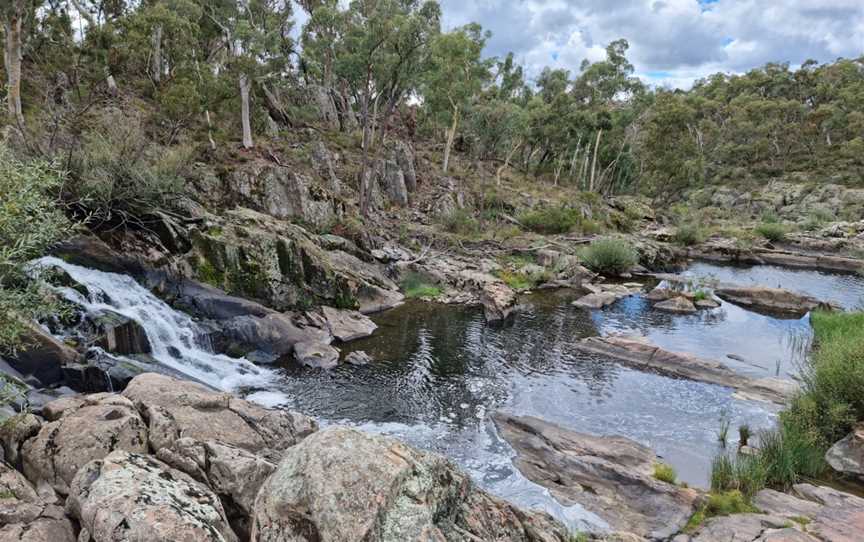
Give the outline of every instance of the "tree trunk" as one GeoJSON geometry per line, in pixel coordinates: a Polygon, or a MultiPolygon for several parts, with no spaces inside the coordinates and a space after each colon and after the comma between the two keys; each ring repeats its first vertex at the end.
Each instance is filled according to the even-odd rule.
{"type": "Polygon", "coordinates": [[[21,97],[22,62],[23,58],[22,47],[22,26],[23,20],[22,8],[19,3],[4,24],[5,35],[4,60],[7,78],[7,110],[9,119],[17,124],[20,129],[24,129],[24,121],[21,97]]]}
{"type": "Polygon", "coordinates": [[[152,49],[151,68],[152,73],[151,75],[154,83],[158,85],[160,83],[163,70],[161,46],[163,29],[161,25],[157,25],[152,29],[151,40],[152,49]]]}
{"type": "Polygon", "coordinates": [[[515,153],[522,144],[519,140],[510,151],[506,154],[504,164],[497,169],[496,174],[496,186],[500,188],[501,182],[501,175],[505,169],[509,166],[510,161],[515,153]]]}
{"type": "Polygon", "coordinates": [[[242,143],[244,148],[250,149],[254,146],[252,137],[250,115],[250,82],[248,78],[244,73],[239,76],[239,82],[241,98],[242,130],[242,143]]]}
{"type": "Polygon", "coordinates": [[[602,133],[602,127],[598,132],[597,138],[595,143],[594,154],[592,161],[591,172],[590,178],[589,191],[593,192],[595,187],[595,180],[597,160],[599,145],[602,133]]]}
{"type": "Polygon", "coordinates": [[[369,118],[369,93],[367,92],[362,95],[361,104],[362,142],[362,157],[360,181],[360,209],[362,217],[367,217],[369,212],[371,189],[370,182],[371,174],[369,170],[369,139],[371,134],[369,118]]]}
{"type": "Polygon", "coordinates": [[[444,153],[443,167],[442,170],[445,175],[447,173],[449,166],[450,155],[453,143],[454,142],[459,120],[459,108],[454,106],[453,121],[448,133],[444,153]]]}

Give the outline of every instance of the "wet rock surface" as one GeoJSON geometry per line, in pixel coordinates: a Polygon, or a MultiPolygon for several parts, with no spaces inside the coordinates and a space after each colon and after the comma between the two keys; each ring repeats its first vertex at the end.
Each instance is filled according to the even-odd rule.
{"type": "Polygon", "coordinates": [[[331,369],[339,365],[340,352],[335,348],[326,344],[308,341],[295,344],[294,351],[294,359],[301,365],[312,368],[325,369],[331,369]]]}
{"type": "Polygon", "coordinates": [[[592,337],[581,340],[578,346],[583,352],[604,356],[636,369],[656,371],[669,376],[676,377],[723,386],[735,389],[742,398],[772,402],[781,404],[796,391],[797,385],[793,382],[776,378],[763,378],[755,379],[737,373],[716,361],[705,360],[689,354],[671,352],[660,348],[641,338],[615,336],[611,337],[592,337]]]}
{"type": "Polygon", "coordinates": [[[653,540],[663,540],[677,533],[695,511],[698,503],[698,492],[654,479],[652,473],[658,458],[650,449],[624,437],[601,437],[575,432],[533,417],[514,416],[498,412],[492,417],[501,435],[517,452],[515,464],[527,478],[549,489],[556,498],[566,504],[578,503],[607,522],[613,530],[626,532],[653,540]]]}
{"type": "Polygon", "coordinates": [[[483,287],[480,296],[480,301],[483,307],[485,317],[487,321],[494,322],[506,320],[516,309],[517,305],[517,297],[515,292],[508,286],[502,282],[498,281],[489,281],[483,287]]]}
{"type": "Polygon", "coordinates": [[[414,540],[464,541],[471,540],[544,541],[566,541],[568,536],[565,528],[544,514],[524,512],[479,490],[468,477],[441,456],[417,450],[390,438],[365,434],[349,428],[331,427],[317,433],[286,452],[277,469],[262,487],[256,500],[252,539],[257,542],[336,540],[360,540],[387,542],[414,540]]]}
{"type": "Polygon", "coordinates": [[[799,318],[811,311],[818,308],[832,308],[829,304],[823,303],[814,298],[778,288],[754,287],[725,287],[715,288],[715,294],[724,300],[752,310],[765,312],[770,314],[794,318],[799,318]]]}

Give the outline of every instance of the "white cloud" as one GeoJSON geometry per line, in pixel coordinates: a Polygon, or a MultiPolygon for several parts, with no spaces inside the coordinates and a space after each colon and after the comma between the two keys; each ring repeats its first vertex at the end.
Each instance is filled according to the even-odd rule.
{"type": "Polygon", "coordinates": [[[537,74],[545,65],[577,72],[582,59],[596,60],[603,57],[603,46],[616,39],[624,37],[632,44],[628,55],[642,78],[654,84],[687,87],[696,79],[718,71],[741,72],[768,62],[788,62],[794,66],[810,58],[825,62],[841,57],[857,57],[864,54],[864,2],[860,0],[503,0],[441,0],[446,29],[475,20],[494,33],[488,47],[489,55],[503,55],[512,50],[527,67],[529,74],[537,74]]]}

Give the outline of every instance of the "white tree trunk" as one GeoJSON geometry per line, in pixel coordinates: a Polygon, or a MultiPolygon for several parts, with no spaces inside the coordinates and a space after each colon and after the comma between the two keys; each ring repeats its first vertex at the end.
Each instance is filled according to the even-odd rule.
{"type": "Polygon", "coordinates": [[[597,160],[599,145],[602,133],[602,127],[598,132],[597,138],[595,144],[594,153],[592,161],[591,171],[590,178],[589,191],[593,192],[595,188],[595,180],[597,160]]]}
{"type": "Polygon", "coordinates": [[[241,100],[242,130],[242,143],[244,148],[251,149],[254,145],[252,137],[250,114],[250,89],[251,85],[249,79],[245,74],[240,74],[239,81],[241,100]]]}
{"type": "Polygon", "coordinates": [[[22,47],[22,18],[21,7],[19,3],[4,23],[5,39],[4,56],[7,84],[7,111],[10,119],[23,129],[24,123],[21,94],[22,62],[23,58],[22,47]]]}
{"type": "Polygon", "coordinates": [[[443,167],[442,169],[444,174],[448,173],[451,150],[454,142],[459,120],[459,111],[458,107],[454,107],[453,121],[448,133],[444,152],[443,167]]]}
{"type": "Polygon", "coordinates": [[[157,25],[153,28],[151,37],[152,51],[151,66],[153,83],[160,84],[163,70],[161,46],[163,29],[161,25],[157,25]]]}

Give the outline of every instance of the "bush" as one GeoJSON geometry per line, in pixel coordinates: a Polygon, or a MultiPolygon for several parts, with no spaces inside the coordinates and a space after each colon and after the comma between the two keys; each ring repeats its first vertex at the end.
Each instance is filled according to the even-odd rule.
{"type": "Polygon", "coordinates": [[[400,284],[406,298],[433,298],[438,296],[442,293],[442,289],[438,286],[433,284],[423,275],[415,273],[407,274],[400,284]]]}
{"type": "Polygon", "coordinates": [[[148,138],[139,120],[135,116],[121,115],[119,111],[104,116],[93,129],[86,132],[82,137],[79,149],[70,156],[70,174],[74,181],[65,186],[64,198],[95,224],[125,225],[138,223],[141,217],[155,209],[168,206],[182,193],[186,165],[191,161],[191,151],[184,147],[162,147],[155,144],[148,138]]]}
{"type": "Polygon", "coordinates": [[[579,256],[587,267],[593,271],[600,273],[616,275],[626,272],[638,263],[638,255],[634,248],[626,241],[612,238],[596,240],[579,252],[579,256]]]}
{"type": "Polygon", "coordinates": [[[781,224],[765,222],[756,227],[756,231],[759,235],[772,242],[781,242],[785,237],[787,232],[786,227],[781,224]]]}
{"type": "Polygon", "coordinates": [[[560,207],[558,208],[547,208],[528,212],[519,215],[518,220],[525,228],[536,233],[545,234],[558,234],[567,233],[573,230],[581,221],[581,215],[578,210],[569,208],[560,207]]]}
{"type": "Polygon", "coordinates": [[[684,246],[690,246],[698,244],[704,241],[705,236],[703,230],[695,224],[685,224],[678,227],[672,237],[674,243],[684,246]]]}
{"type": "Polygon", "coordinates": [[[26,276],[24,266],[29,260],[41,256],[55,243],[70,233],[71,225],[55,204],[60,186],[64,177],[60,169],[50,163],[39,161],[23,162],[13,157],[10,151],[0,144],[0,354],[12,352],[22,346],[22,334],[26,329],[28,321],[44,317],[57,312],[58,308],[52,297],[26,276]]]}
{"type": "Polygon", "coordinates": [[[441,223],[446,232],[462,235],[476,235],[480,230],[480,226],[478,222],[471,213],[463,209],[459,209],[441,217],[441,223]]]}
{"type": "Polygon", "coordinates": [[[676,472],[672,466],[664,463],[656,463],[654,467],[653,477],[658,480],[671,484],[675,484],[677,476],[676,472]]]}
{"type": "Polygon", "coordinates": [[[698,529],[707,518],[743,513],[754,513],[759,511],[750,502],[749,498],[739,491],[735,490],[730,491],[712,492],[708,497],[704,505],[692,516],[683,530],[686,533],[691,533],[698,529]]]}

